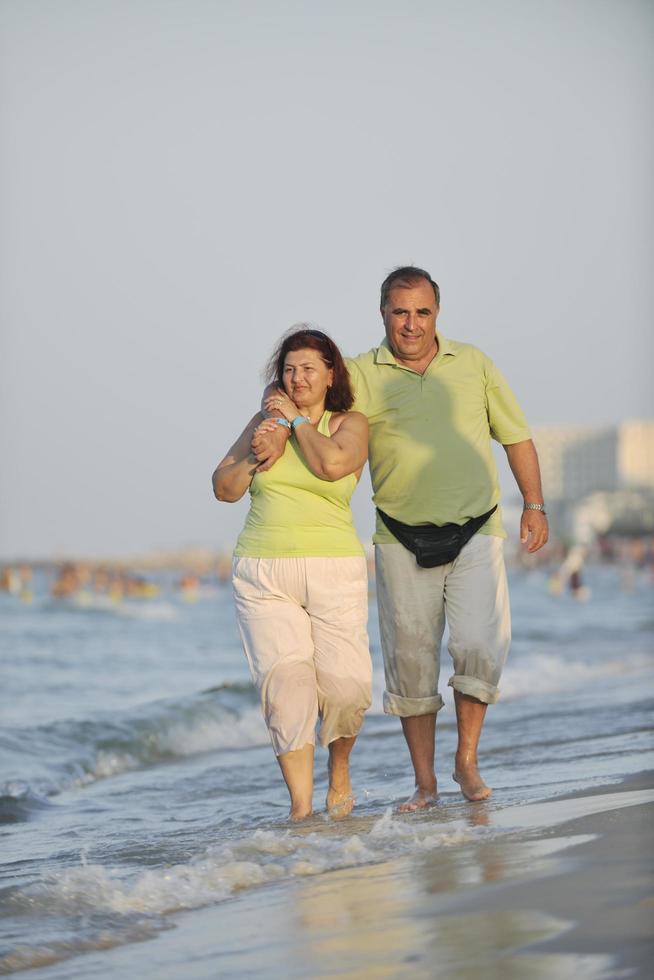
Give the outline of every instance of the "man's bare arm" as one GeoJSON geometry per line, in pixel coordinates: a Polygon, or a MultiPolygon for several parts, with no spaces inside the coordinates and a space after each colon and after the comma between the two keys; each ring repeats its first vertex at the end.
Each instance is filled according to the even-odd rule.
{"type": "MultiPolygon", "coordinates": [[[[525,503],[543,503],[539,463],[534,442],[530,439],[517,443],[504,445],[510,467],[525,503]]],[[[527,551],[533,553],[540,549],[548,540],[548,522],[544,513],[533,509],[523,510],[520,525],[520,538],[522,543],[527,545],[527,551]]]]}

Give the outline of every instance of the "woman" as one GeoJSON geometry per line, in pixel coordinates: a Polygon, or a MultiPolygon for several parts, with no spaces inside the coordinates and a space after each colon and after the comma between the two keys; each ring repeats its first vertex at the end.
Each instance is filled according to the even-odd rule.
{"type": "Polygon", "coordinates": [[[303,328],[283,338],[268,364],[268,380],[276,383],[263,404],[274,418],[253,417],[213,474],[214,494],[219,500],[235,502],[250,488],[250,510],[234,551],[233,582],[240,634],[272,742],[291,800],[290,819],[299,821],[312,813],[315,728],[320,719],[320,742],[329,748],[329,786],[326,803],[331,816],[346,816],[353,806],[348,760],[371,696],[371,665],[367,635],[367,580],[364,552],[354,530],[349,502],[367,458],[367,418],[350,410],[353,400],[349,377],[340,352],[332,340],[320,331],[303,328]],[[255,430],[281,425],[290,431],[285,452],[270,470],[259,472],[250,446],[255,430]]]}

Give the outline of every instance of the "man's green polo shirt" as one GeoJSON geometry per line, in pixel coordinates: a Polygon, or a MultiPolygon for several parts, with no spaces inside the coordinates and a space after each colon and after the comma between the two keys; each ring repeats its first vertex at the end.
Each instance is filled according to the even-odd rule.
{"type": "MultiPolygon", "coordinates": [[[[448,340],[437,331],[438,353],[422,375],[397,363],[385,339],[379,347],[346,361],[356,396],[354,408],[369,417],[369,460],[375,505],[393,517],[408,524],[433,523],[439,525],[451,522],[460,524],[487,511],[499,501],[500,491],[497,470],[491,447],[491,438],[505,445],[530,439],[528,424],[509,385],[491,360],[474,346],[448,340]]],[[[499,507],[479,533],[505,536],[499,507]]],[[[378,516],[374,543],[396,541],[378,516]]]]}

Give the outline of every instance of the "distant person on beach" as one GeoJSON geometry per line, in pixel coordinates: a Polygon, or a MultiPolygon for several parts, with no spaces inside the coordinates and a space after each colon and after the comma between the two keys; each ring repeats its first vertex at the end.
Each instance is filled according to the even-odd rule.
{"type": "MultiPolygon", "coordinates": [[[[391,272],[381,286],[380,309],[387,336],[378,347],[347,362],[355,393],[355,409],[368,417],[370,470],[377,514],[375,541],[378,608],[386,680],[384,711],[400,717],[415,773],[415,793],[399,809],[412,812],[436,800],[437,786],[434,767],[436,715],[443,703],[438,687],[441,642],[446,620],[449,627],[449,650],[455,669],[448,683],[453,687],[458,729],[458,743],[453,775],[467,800],[482,801],[492,794],[479,773],[477,751],[487,707],[499,698],[498,684],[510,643],[510,618],[502,539],[506,537],[499,509],[499,484],[490,438],[502,443],[525,504],[520,525],[521,540],[532,554],[546,543],[548,535],[537,454],[524,416],[504,377],[486,355],[471,345],[447,339],[435,327],[440,308],[440,289],[426,270],[407,265],[391,272]]],[[[252,448],[262,469],[276,466],[283,442],[282,433],[256,432],[252,448]]]]}
{"type": "Polygon", "coordinates": [[[348,373],[336,344],[322,332],[304,327],[282,338],[268,365],[268,380],[273,383],[264,406],[273,418],[256,413],[213,473],[213,489],[218,500],[234,502],[250,489],[250,509],[235,548],[232,577],[240,634],[272,742],[291,800],[290,819],[301,820],[312,813],[314,751],[316,724],[320,720],[320,742],[329,750],[329,785],[326,806],[333,817],[347,816],[354,804],[348,759],[371,699],[371,664],[367,633],[367,571],[363,548],[357,537],[349,504],[367,457],[368,424],[364,415],[350,411],[353,399],[348,373]],[[289,437],[274,468],[261,473],[251,447],[253,437],[282,429],[289,437]]]}

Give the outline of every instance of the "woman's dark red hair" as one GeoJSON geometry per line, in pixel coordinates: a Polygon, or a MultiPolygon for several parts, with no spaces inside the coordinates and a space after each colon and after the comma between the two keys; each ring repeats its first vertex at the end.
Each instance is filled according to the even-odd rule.
{"type": "Polygon", "coordinates": [[[290,332],[283,336],[268,362],[265,372],[265,378],[268,383],[273,383],[283,390],[283,370],[286,357],[289,352],[307,349],[316,350],[324,362],[333,372],[332,386],[326,391],[325,408],[331,411],[347,411],[352,407],[354,400],[349,374],[340,351],[331,338],[321,331],[303,325],[300,329],[293,327],[290,332]]]}

